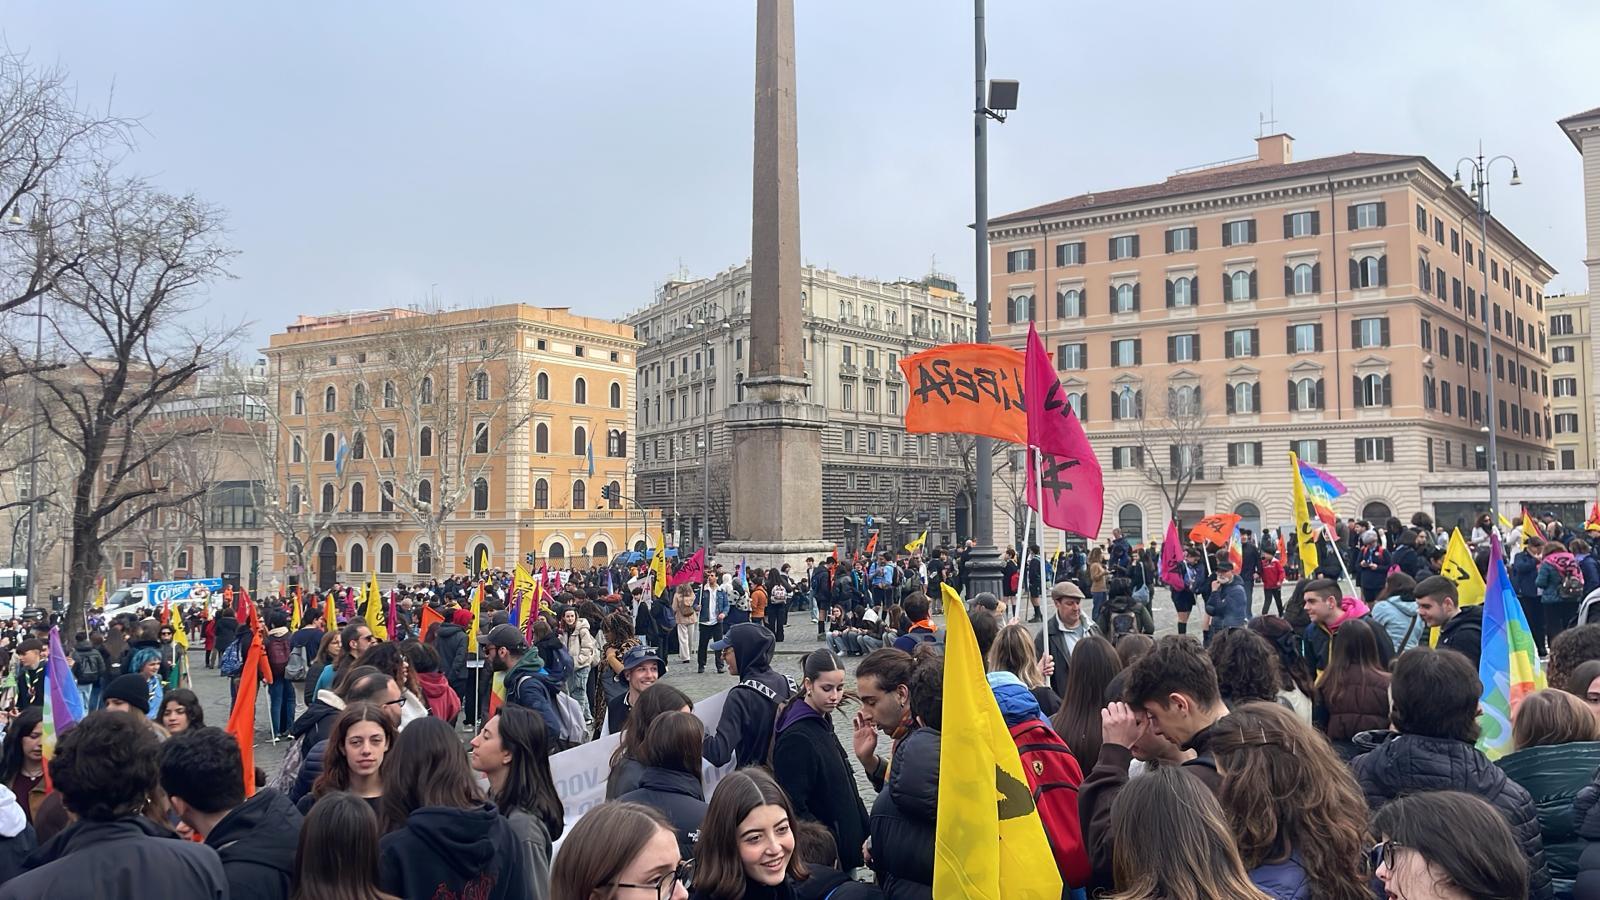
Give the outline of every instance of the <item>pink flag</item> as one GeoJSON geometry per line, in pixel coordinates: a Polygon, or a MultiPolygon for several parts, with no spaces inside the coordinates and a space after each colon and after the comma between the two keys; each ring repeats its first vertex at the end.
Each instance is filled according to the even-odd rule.
{"type": "Polygon", "coordinates": [[[1097,538],[1103,516],[1104,489],[1101,469],[1079,421],[1066,400],[1053,365],[1034,328],[1030,325],[1025,364],[1025,404],[1029,445],[1043,452],[1042,476],[1037,473],[1033,453],[1028,454],[1027,502],[1031,508],[1039,509],[1045,524],[1069,531],[1092,540],[1097,538]],[[1044,498],[1037,497],[1036,481],[1042,481],[1044,498]]]}
{"type": "Polygon", "coordinates": [[[702,547],[695,552],[678,570],[668,578],[668,587],[674,587],[683,583],[698,584],[704,580],[705,548],[702,547]]]}
{"type": "Polygon", "coordinates": [[[1186,586],[1183,559],[1182,545],[1176,522],[1170,519],[1162,544],[1160,555],[1160,579],[1174,591],[1183,590],[1186,586]]]}

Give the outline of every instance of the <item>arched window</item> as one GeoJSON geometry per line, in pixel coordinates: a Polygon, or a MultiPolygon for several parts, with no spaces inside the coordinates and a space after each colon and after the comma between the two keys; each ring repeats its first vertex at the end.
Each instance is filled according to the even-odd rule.
{"type": "Polygon", "coordinates": [[[1175,416],[1193,416],[1199,414],[1199,388],[1186,385],[1173,388],[1170,395],[1171,414],[1175,416]]]}
{"type": "Polygon", "coordinates": [[[591,554],[597,563],[606,559],[609,554],[609,545],[604,541],[596,541],[591,552],[591,554]]]}
{"type": "Polygon", "coordinates": [[[587,433],[585,428],[581,425],[574,428],[573,447],[573,453],[580,456],[586,454],[587,440],[587,433]]]}
{"type": "Polygon", "coordinates": [[[1230,300],[1237,301],[1251,299],[1251,272],[1242,270],[1233,272],[1230,277],[1230,300]]]}
{"type": "Polygon", "coordinates": [[[540,478],[535,481],[533,495],[533,504],[535,509],[549,509],[549,486],[548,481],[544,478],[540,478]]]}
{"type": "Polygon", "coordinates": [[[1234,513],[1240,516],[1241,520],[1236,527],[1240,532],[1247,530],[1256,535],[1261,533],[1261,513],[1259,507],[1252,502],[1242,502],[1234,507],[1234,513]]]}
{"type": "Polygon", "coordinates": [[[432,551],[429,545],[424,543],[418,546],[415,565],[417,574],[431,574],[432,566],[432,551]]]}
{"type": "Polygon", "coordinates": [[[1084,309],[1081,290],[1075,289],[1070,289],[1058,294],[1058,307],[1057,314],[1059,318],[1081,318],[1084,314],[1084,309]]]}
{"type": "Polygon", "coordinates": [[[478,559],[488,559],[492,561],[492,556],[486,546],[482,544],[478,544],[473,549],[471,556],[475,566],[478,559]]]}
{"type": "Polygon", "coordinates": [[[425,376],[421,382],[419,393],[420,405],[431,405],[433,401],[433,381],[431,376],[425,376]]]}
{"type": "Polygon", "coordinates": [[[489,486],[486,479],[479,477],[473,482],[473,511],[478,512],[487,511],[489,503],[489,486]]]}
{"type": "Polygon", "coordinates": [[[336,452],[336,444],[334,435],[331,433],[326,433],[323,439],[323,446],[322,459],[329,462],[334,461],[336,452]]]}
{"type": "Polygon", "coordinates": [[[1125,538],[1131,543],[1137,543],[1143,540],[1143,511],[1139,505],[1132,503],[1128,503],[1119,508],[1117,516],[1117,527],[1122,531],[1125,538]]]}
{"type": "Polygon", "coordinates": [[[1382,274],[1381,257],[1370,255],[1360,258],[1358,265],[1358,276],[1357,287],[1362,288],[1376,287],[1382,285],[1382,274]]]}
{"type": "Polygon", "coordinates": [[[586,484],[582,479],[574,481],[572,489],[572,508],[575,510],[581,510],[585,508],[586,500],[586,484]]]}
{"type": "Polygon", "coordinates": [[[1379,374],[1370,374],[1360,378],[1360,401],[1362,406],[1369,407],[1389,406],[1388,392],[1386,388],[1386,377],[1379,374]]]}
{"type": "Polygon", "coordinates": [[[1295,409],[1300,410],[1312,410],[1317,409],[1317,399],[1316,380],[1311,378],[1303,378],[1294,382],[1295,396],[1295,409]]]}
{"type": "Polygon", "coordinates": [[[1229,386],[1233,401],[1233,412],[1237,414],[1252,414],[1258,412],[1255,402],[1255,392],[1253,383],[1241,382],[1229,386]]]}
{"type": "Polygon", "coordinates": [[[1431,267],[1426,257],[1419,257],[1418,262],[1418,285],[1423,292],[1431,291],[1431,267]]]}
{"type": "Polygon", "coordinates": [[[565,558],[566,549],[563,543],[559,542],[554,542],[550,547],[547,553],[547,557],[552,560],[561,559],[565,558]]]}
{"type": "Polygon", "coordinates": [[[362,383],[358,382],[354,387],[353,392],[353,408],[359,410],[367,408],[367,393],[366,386],[362,383]]]}
{"type": "Polygon", "coordinates": [[[481,401],[487,401],[490,397],[489,392],[490,384],[488,372],[479,371],[474,375],[474,395],[476,400],[481,401]]]}
{"type": "Polygon", "coordinates": [[[475,427],[473,452],[479,454],[487,454],[490,449],[490,434],[488,422],[479,422],[475,427]]]}
{"type": "Polygon", "coordinates": [[[1130,312],[1136,309],[1134,300],[1135,296],[1134,285],[1125,283],[1115,287],[1115,305],[1114,312],[1130,312]]]}
{"type": "Polygon", "coordinates": [[[1117,419],[1134,420],[1139,418],[1138,411],[1137,394],[1131,387],[1125,386],[1116,394],[1117,406],[1117,419]]]}
{"type": "Polygon", "coordinates": [[[383,404],[384,408],[393,408],[397,406],[397,394],[395,386],[392,381],[385,381],[383,387],[383,404]]]}
{"type": "Polygon", "coordinates": [[[391,574],[394,570],[394,549],[391,544],[385,543],[379,547],[379,557],[378,570],[380,574],[391,574]]]}
{"type": "Polygon", "coordinates": [[[335,499],[335,487],[330,483],[322,485],[322,495],[321,512],[326,513],[330,513],[334,511],[335,499]]]}
{"type": "Polygon", "coordinates": [[[609,502],[609,508],[614,509],[618,509],[622,507],[620,491],[620,483],[614,479],[608,486],[609,502]]]}
{"type": "Polygon", "coordinates": [[[1361,515],[1364,520],[1370,523],[1376,528],[1382,528],[1387,519],[1393,516],[1390,506],[1380,501],[1372,501],[1363,506],[1361,515]]]}
{"type": "Polygon", "coordinates": [[[610,386],[610,404],[611,408],[618,409],[622,408],[622,389],[620,383],[616,382],[612,382],[610,386]]]}
{"type": "Polygon", "coordinates": [[[354,513],[364,512],[364,484],[358,481],[353,483],[350,488],[349,505],[349,510],[354,513]]]}
{"type": "Polygon", "coordinates": [[[536,383],[536,399],[541,400],[549,400],[549,377],[547,373],[541,372],[537,374],[536,383]]]}
{"type": "Polygon", "coordinates": [[[353,459],[360,460],[365,458],[365,449],[364,434],[358,431],[355,435],[351,445],[351,455],[353,459]]]}
{"type": "Polygon", "coordinates": [[[299,485],[291,485],[289,491],[289,507],[292,515],[299,515],[302,501],[302,493],[299,485]]]}
{"type": "Polygon", "coordinates": [[[1315,293],[1315,279],[1313,266],[1309,264],[1302,263],[1293,268],[1293,291],[1295,295],[1307,295],[1315,293]]]}
{"type": "Polygon", "coordinates": [[[416,499],[419,504],[431,502],[431,485],[430,481],[426,479],[422,479],[417,483],[416,494],[416,499]]]}
{"type": "Polygon", "coordinates": [[[302,461],[304,452],[303,448],[303,444],[300,436],[296,435],[292,437],[291,456],[291,462],[298,463],[302,461]]]}
{"type": "Polygon", "coordinates": [[[326,387],[324,394],[324,408],[325,412],[334,412],[337,408],[337,394],[334,386],[330,385],[326,387]]]}
{"type": "Polygon", "coordinates": [[[380,448],[381,457],[385,459],[390,459],[395,457],[395,431],[392,429],[385,429],[382,434],[380,448]]]}
{"type": "Polygon", "coordinates": [[[394,511],[394,489],[393,482],[389,481],[385,481],[380,483],[380,512],[389,513],[394,511]]]}
{"type": "Polygon", "coordinates": [[[538,423],[535,429],[535,453],[549,453],[549,427],[544,423],[538,423]]]}
{"type": "Polygon", "coordinates": [[[419,433],[419,455],[425,457],[433,455],[433,433],[431,427],[427,426],[423,426],[419,433]]]}
{"type": "Polygon", "coordinates": [[[574,403],[582,405],[587,403],[587,391],[586,380],[581,377],[574,382],[574,403]]]}
{"type": "Polygon", "coordinates": [[[293,395],[292,407],[294,415],[304,415],[305,411],[305,397],[302,391],[296,390],[293,395]]]}
{"type": "Polygon", "coordinates": [[[1194,305],[1193,294],[1194,279],[1185,277],[1179,277],[1172,282],[1173,307],[1188,307],[1194,305]]]}
{"type": "Polygon", "coordinates": [[[359,543],[351,545],[349,552],[349,572],[363,572],[365,567],[364,549],[359,543]]]}
{"type": "MultiPolygon", "coordinates": [[[[744,373],[738,373],[736,376],[736,402],[745,402],[744,373]]],[[[656,407],[655,412],[658,422],[660,418],[660,398],[656,398],[656,407]]]]}

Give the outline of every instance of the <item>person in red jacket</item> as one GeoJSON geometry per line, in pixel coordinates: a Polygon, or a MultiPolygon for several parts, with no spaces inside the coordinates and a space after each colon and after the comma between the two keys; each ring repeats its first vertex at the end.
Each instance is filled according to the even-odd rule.
{"type": "Polygon", "coordinates": [[[1285,579],[1285,572],[1283,564],[1278,558],[1278,551],[1273,549],[1262,551],[1262,559],[1259,568],[1264,597],[1262,615],[1270,615],[1275,603],[1277,611],[1276,615],[1283,616],[1283,603],[1281,595],[1281,588],[1285,579]]]}

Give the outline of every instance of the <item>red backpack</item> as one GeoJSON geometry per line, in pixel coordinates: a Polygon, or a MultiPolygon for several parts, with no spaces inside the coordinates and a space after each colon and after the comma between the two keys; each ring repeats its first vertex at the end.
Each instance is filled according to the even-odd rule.
{"type": "Polygon", "coordinates": [[[1084,887],[1090,881],[1091,869],[1082,833],[1079,812],[1079,790],[1083,777],[1079,764],[1062,738],[1041,720],[1031,719],[1010,728],[1040,818],[1054,854],[1063,883],[1070,888],[1084,887]]]}

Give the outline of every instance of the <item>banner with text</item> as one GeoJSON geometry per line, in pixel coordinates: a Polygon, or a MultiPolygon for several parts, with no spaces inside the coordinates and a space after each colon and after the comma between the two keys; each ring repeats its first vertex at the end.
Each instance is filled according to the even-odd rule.
{"type": "Polygon", "coordinates": [[[1026,444],[1028,433],[1023,396],[1025,385],[1023,352],[1014,349],[986,344],[952,344],[939,346],[904,358],[898,363],[908,382],[908,404],[904,414],[906,431],[916,433],[963,433],[989,436],[1021,445],[1026,444]]]}

